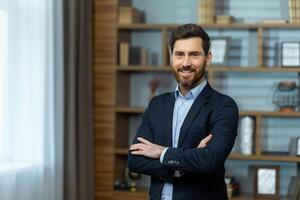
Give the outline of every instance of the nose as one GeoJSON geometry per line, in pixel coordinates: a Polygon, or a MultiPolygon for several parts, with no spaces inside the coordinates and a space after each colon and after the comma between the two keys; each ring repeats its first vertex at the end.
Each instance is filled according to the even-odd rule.
{"type": "Polygon", "coordinates": [[[190,58],[187,54],[187,57],[186,55],[182,64],[183,67],[186,67],[191,66],[190,58]]]}

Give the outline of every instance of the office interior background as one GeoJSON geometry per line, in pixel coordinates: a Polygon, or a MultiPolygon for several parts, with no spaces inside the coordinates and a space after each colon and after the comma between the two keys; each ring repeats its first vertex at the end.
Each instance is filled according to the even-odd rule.
{"type": "Polygon", "coordinates": [[[195,23],[202,25],[212,39],[213,63],[207,68],[206,77],[210,84],[220,92],[230,95],[237,102],[240,112],[240,120],[238,136],[233,150],[225,164],[227,188],[230,199],[299,199],[300,183],[299,177],[300,149],[299,75],[300,71],[300,2],[296,0],[184,0],[77,0],[30,1],[13,0],[9,1],[0,0],[0,199],[7,200],[61,200],[87,200],[91,199],[108,200],[139,200],[148,198],[149,177],[128,172],[126,168],[128,149],[145,108],[153,96],[168,91],[173,91],[176,85],[169,62],[167,43],[171,31],[180,24],[195,23]]]}

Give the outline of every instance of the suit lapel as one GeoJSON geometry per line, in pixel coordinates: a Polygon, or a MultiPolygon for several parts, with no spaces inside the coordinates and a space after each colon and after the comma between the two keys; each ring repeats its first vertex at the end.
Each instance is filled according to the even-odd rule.
{"type": "Polygon", "coordinates": [[[184,139],[191,124],[193,120],[196,116],[197,114],[203,106],[204,105],[207,103],[211,95],[212,91],[212,90],[211,86],[207,83],[207,84],[203,90],[198,96],[195,100],[190,109],[188,113],[185,118],[180,130],[179,140],[178,143],[178,147],[181,147],[183,143],[184,139]]]}
{"type": "Polygon", "coordinates": [[[164,113],[166,122],[166,136],[167,146],[172,147],[172,131],[173,115],[175,100],[175,98],[174,93],[170,93],[170,94],[167,98],[165,104],[166,108],[166,112],[164,113]]]}

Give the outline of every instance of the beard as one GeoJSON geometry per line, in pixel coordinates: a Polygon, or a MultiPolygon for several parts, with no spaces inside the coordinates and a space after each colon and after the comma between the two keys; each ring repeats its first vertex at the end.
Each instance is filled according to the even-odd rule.
{"type": "Polygon", "coordinates": [[[176,70],[173,69],[173,72],[176,79],[178,83],[180,88],[184,88],[186,90],[190,90],[197,86],[203,79],[205,76],[205,69],[206,63],[204,63],[203,67],[198,71],[197,71],[191,66],[181,67],[176,70]],[[179,73],[184,71],[194,73],[194,76],[191,78],[193,79],[187,79],[181,78],[179,73]]]}

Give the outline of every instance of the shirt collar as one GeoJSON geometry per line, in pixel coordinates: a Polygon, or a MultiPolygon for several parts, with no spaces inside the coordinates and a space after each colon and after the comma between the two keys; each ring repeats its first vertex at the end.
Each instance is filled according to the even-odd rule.
{"type": "Polygon", "coordinates": [[[177,100],[178,96],[181,96],[183,98],[188,99],[193,98],[195,99],[201,92],[205,86],[206,86],[207,82],[205,79],[204,81],[189,91],[186,95],[187,96],[183,96],[180,92],[179,90],[179,86],[178,83],[174,92],[175,97],[177,100]]]}

